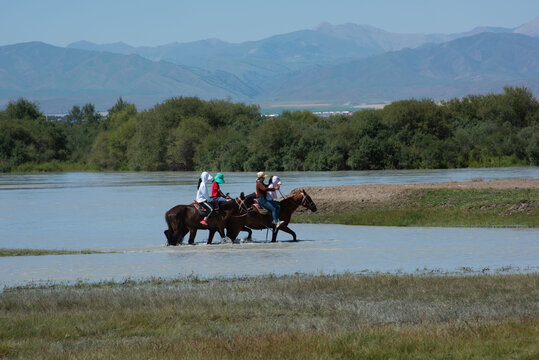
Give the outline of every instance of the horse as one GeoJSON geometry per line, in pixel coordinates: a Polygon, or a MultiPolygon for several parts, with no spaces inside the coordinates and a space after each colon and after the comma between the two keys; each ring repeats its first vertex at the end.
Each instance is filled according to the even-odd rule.
{"type": "Polygon", "coordinates": [[[207,220],[208,226],[201,224],[200,221],[204,218],[192,204],[188,205],[178,205],[172,208],[165,213],[165,220],[169,228],[164,231],[168,245],[176,246],[183,243],[183,239],[188,232],[190,233],[188,243],[193,245],[197,230],[202,229],[210,230],[210,236],[208,239],[208,244],[212,243],[214,233],[218,231],[222,239],[227,239],[224,231],[227,220],[233,213],[240,211],[238,206],[239,202],[235,200],[230,200],[220,204],[219,213],[213,215],[207,220]]]}
{"type": "MultiPolygon", "coordinates": [[[[253,229],[266,229],[274,227],[271,214],[263,215],[259,213],[248,213],[246,207],[250,206],[254,200],[254,195],[250,195],[244,200],[246,205],[239,205],[244,214],[230,216],[228,219],[227,234],[231,239],[235,239],[241,230],[245,227],[253,229]]],[[[292,235],[293,241],[297,241],[296,233],[288,227],[292,215],[300,205],[314,212],[317,211],[316,205],[308,194],[303,189],[299,192],[288,196],[278,202],[281,208],[278,218],[284,222],[273,232],[272,238],[272,242],[276,242],[277,232],[281,230],[292,235]]]]}

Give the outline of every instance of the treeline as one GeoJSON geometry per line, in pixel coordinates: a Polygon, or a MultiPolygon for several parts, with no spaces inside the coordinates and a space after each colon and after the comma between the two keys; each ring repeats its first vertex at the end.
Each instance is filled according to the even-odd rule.
{"type": "Polygon", "coordinates": [[[100,117],[91,104],[72,108],[66,121],[48,120],[36,105],[24,99],[9,103],[6,109],[0,113],[0,171],[57,170],[200,170],[225,171],[286,171],[445,168],[539,165],[539,102],[527,88],[506,87],[503,94],[474,95],[437,104],[432,99],[397,101],[380,110],[361,110],[350,116],[318,117],[308,111],[285,112],[278,118],[266,118],[260,114],[258,106],[219,100],[205,101],[195,98],[172,98],[145,111],[137,111],[134,105],[125,102],[120,98],[107,117],[100,117]]]}

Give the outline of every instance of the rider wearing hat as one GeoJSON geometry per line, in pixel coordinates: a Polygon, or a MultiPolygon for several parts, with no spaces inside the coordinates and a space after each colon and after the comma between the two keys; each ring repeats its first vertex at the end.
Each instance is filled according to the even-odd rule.
{"type": "Polygon", "coordinates": [[[224,177],[222,173],[217,173],[214,179],[212,187],[212,197],[213,201],[219,203],[226,202],[227,195],[225,195],[220,189],[220,185],[218,184],[225,183],[224,177]]]}
{"type": "Polygon", "coordinates": [[[279,221],[278,217],[280,209],[280,205],[276,201],[267,199],[267,191],[277,190],[281,187],[278,183],[273,189],[268,187],[270,186],[263,183],[264,179],[269,175],[264,174],[264,172],[257,172],[256,189],[256,199],[260,205],[267,209],[267,210],[271,211],[273,219],[273,224],[278,228],[284,221],[279,221]]]}

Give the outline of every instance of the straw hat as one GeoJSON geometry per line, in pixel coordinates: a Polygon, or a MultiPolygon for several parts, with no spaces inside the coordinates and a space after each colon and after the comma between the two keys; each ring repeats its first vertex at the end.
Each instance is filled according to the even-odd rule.
{"type": "Polygon", "coordinates": [[[268,175],[261,171],[257,173],[257,178],[266,178],[268,175]]]}

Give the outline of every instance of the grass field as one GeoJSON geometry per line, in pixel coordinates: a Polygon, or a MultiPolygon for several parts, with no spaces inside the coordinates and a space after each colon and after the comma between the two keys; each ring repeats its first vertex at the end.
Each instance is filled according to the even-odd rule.
{"type": "Polygon", "coordinates": [[[0,248],[0,257],[15,256],[32,256],[55,255],[63,255],[86,254],[101,254],[105,252],[90,250],[59,250],[37,249],[16,249],[0,248]]]}
{"type": "Polygon", "coordinates": [[[397,201],[387,202],[381,202],[354,211],[319,214],[315,213],[302,213],[293,215],[293,221],[299,223],[329,223],[353,225],[404,226],[475,226],[479,227],[498,226],[518,226],[535,228],[539,226],[539,189],[508,189],[503,190],[487,189],[422,189],[413,191],[397,201]]]}
{"type": "Polygon", "coordinates": [[[201,280],[195,277],[172,280],[127,281],[119,284],[114,283],[59,285],[36,287],[9,288],[0,293],[0,358],[47,359],[69,358],[86,359],[114,358],[123,359],[251,359],[260,358],[289,359],[384,359],[403,358],[426,359],[539,359],[539,274],[451,276],[385,275],[365,276],[345,274],[326,276],[297,275],[293,276],[201,280]]]}

